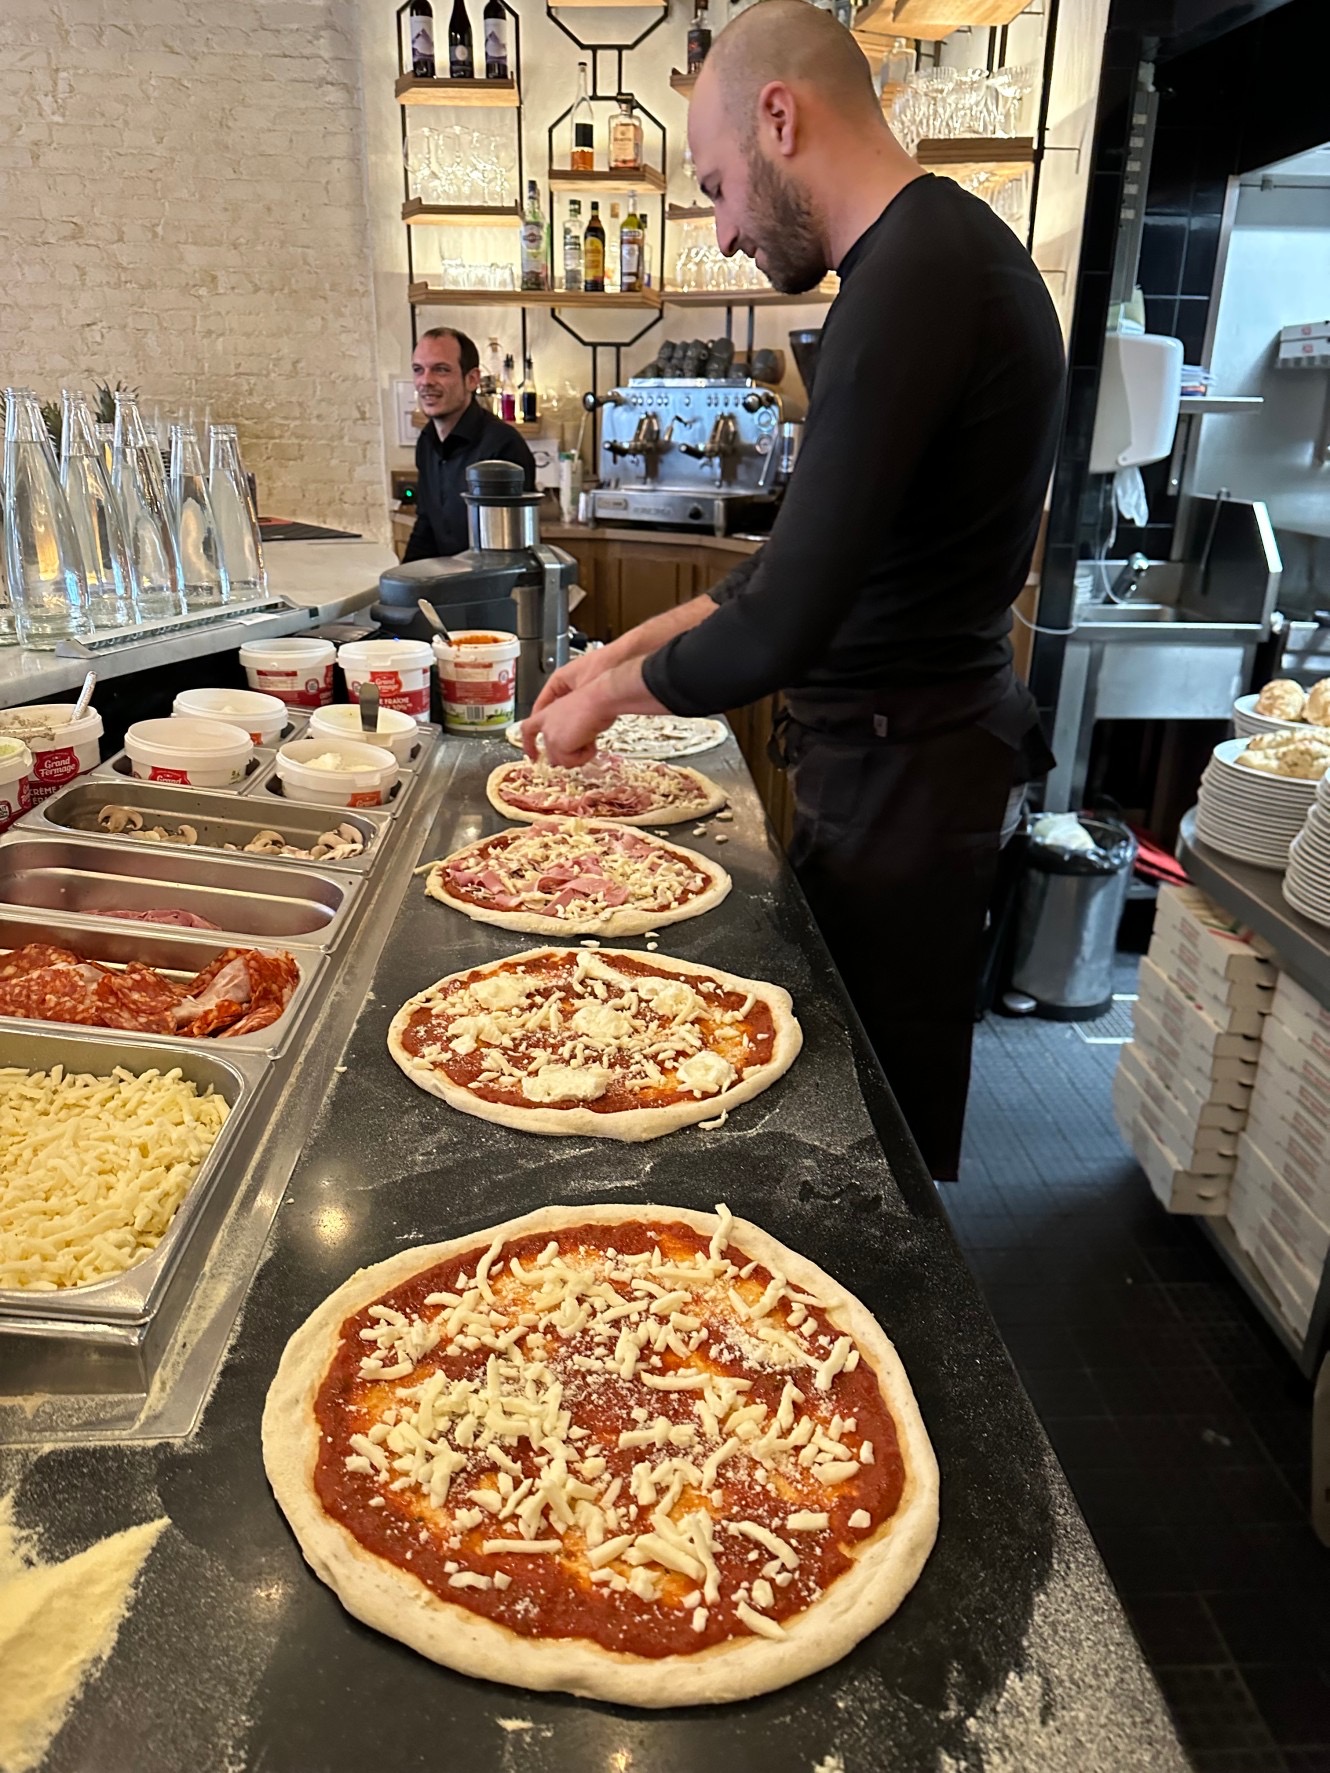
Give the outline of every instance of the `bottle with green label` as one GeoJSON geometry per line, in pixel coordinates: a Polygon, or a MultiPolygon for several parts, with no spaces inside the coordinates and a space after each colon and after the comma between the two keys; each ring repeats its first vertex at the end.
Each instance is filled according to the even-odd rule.
{"type": "Polygon", "coordinates": [[[545,248],[545,216],[541,205],[536,180],[529,180],[521,230],[520,254],[521,258],[521,288],[525,291],[545,291],[548,287],[548,263],[545,248]]]}

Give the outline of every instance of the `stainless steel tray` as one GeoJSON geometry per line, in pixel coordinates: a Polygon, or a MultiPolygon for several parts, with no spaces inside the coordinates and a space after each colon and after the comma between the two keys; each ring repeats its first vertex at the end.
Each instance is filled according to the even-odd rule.
{"type": "MultiPolygon", "coordinates": [[[[411,767],[401,766],[397,781],[385,802],[373,809],[342,809],[331,806],[323,810],[335,817],[344,811],[372,811],[380,815],[394,816],[400,812],[418,778],[418,772],[411,767]]],[[[286,805],[283,782],[274,769],[245,790],[253,800],[267,804],[270,800],[278,806],[286,805]]]]}
{"type": "Polygon", "coordinates": [[[138,1323],[155,1312],[177,1266],[183,1247],[197,1230],[240,1131],[267,1061],[237,1054],[225,1056],[199,1042],[133,1041],[110,1035],[60,1033],[8,1026],[0,1029],[0,1066],[42,1071],[61,1064],[70,1072],[109,1075],[117,1065],[136,1073],[177,1069],[201,1089],[210,1086],[229,1103],[232,1111],[158,1247],[122,1274],[80,1287],[45,1292],[0,1288],[0,1317],[90,1323],[138,1323]]]}
{"type": "MultiPolygon", "coordinates": [[[[276,748],[256,746],[244,778],[228,786],[203,789],[190,788],[190,792],[202,792],[232,796],[248,793],[270,772],[276,755],[276,748]]],[[[89,772],[89,778],[135,781],[131,761],[126,751],[122,750],[89,772]]]]}
{"type": "MultiPolygon", "coordinates": [[[[35,942],[69,948],[82,958],[114,966],[136,961],[181,982],[189,980],[234,944],[212,933],[94,919],[38,919],[0,910],[0,962],[9,951],[35,942]]],[[[292,943],[292,955],[301,975],[291,1000],[277,1021],[255,1033],[232,1037],[131,1035],[117,1030],[100,1031],[115,1039],[138,1043],[170,1038],[222,1052],[243,1051],[274,1054],[284,1049],[302,1021],[327,960],[324,952],[292,943]]],[[[0,1015],[0,1029],[69,1030],[68,1023],[0,1015]]]]}
{"type": "Polygon", "coordinates": [[[248,857],[223,858],[170,846],[127,845],[34,833],[17,826],[0,839],[0,904],[79,917],[106,909],[185,908],[211,920],[223,934],[270,941],[277,939],[330,947],[341,937],[348,909],[362,882],[354,875],[248,857]]]}
{"type": "Polygon", "coordinates": [[[227,854],[243,853],[244,844],[265,828],[279,829],[299,847],[309,848],[325,832],[346,821],[359,830],[367,846],[361,855],[332,862],[308,862],[293,858],[265,857],[256,859],[281,865],[366,872],[381,853],[389,819],[379,810],[325,808],[283,799],[280,808],[248,808],[233,794],[144,782],[85,778],[57,792],[31,811],[14,830],[74,832],[105,842],[129,844],[158,853],[192,853],[217,850],[227,854]],[[109,834],[97,824],[98,813],[109,804],[142,813],[146,824],[176,828],[186,822],[198,831],[198,843],[187,847],[135,839],[132,833],[109,834]]]}

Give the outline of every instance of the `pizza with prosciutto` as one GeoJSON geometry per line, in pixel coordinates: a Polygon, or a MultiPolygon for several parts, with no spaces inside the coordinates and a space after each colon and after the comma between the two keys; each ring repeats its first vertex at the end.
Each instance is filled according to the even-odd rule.
{"type": "Polygon", "coordinates": [[[539,819],[474,842],[432,866],[426,880],[426,893],[479,921],[524,931],[630,936],[707,912],[726,898],[732,883],[726,871],[697,853],[615,822],[572,819],[539,819]]]}
{"type": "Polygon", "coordinates": [[[413,1082],[464,1112],[517,1130],[642,1141],[703,1121],[714,1122],[771,1085],[793,1062],[803,1042],[788,993],[778,987],[653,953],[554,947],[535,949],[448,976],[411,999],[398,1011],[389,1028],[389,1052],[413,1082]]]}
{"type": "Polygon", "coordinates": [[[937,1534],[939,1473],[909,1382],[891,1341],[865,1307],[825,1272],[751,1223],[668,1205],[550,1206],[489,1230],[403,1253],[349,1278],[298,1330],[286,1348],[263,1411],[263,1450],[268,1479],[307,1560],[356,1618],[468,1676],[646,1707],[733,1701],[784,1686],[836,1661],[896,1610],[920,1574],[937,1534]]]}
{"type": "Polygon", "coordinates": [[[569,768],[523,758],[498,766],[487,779],[487,794],[493,806],[506,817],[525,822],[550,815],[610,819],[630,825],[667,825],[705,817],[725,806],[727,795],[718,785],[694,769],[657,760],[627,758],[601,752],[589,763],[569,768]]]}

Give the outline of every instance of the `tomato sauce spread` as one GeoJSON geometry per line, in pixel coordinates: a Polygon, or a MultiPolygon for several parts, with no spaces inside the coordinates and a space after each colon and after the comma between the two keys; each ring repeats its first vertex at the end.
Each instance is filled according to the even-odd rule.
{"type": "Polygon", "coordinates": [[[815,1603],[901,1503],[906,1474],[894,1423],[867,1359],[845,1355],[843,1333],[785,1277],[776,1306],[752,1316],[774,1277],[732,1245],[721,1253],[725,1268],[690,1286],[677,1265],[705,1263],[708,1240],[684,1223],[630,1221],[476,1246],[416,1276],[347,1319],[314,1405],[321,1436],[314,1485],[321,1504],[367,1551],[414,1575],[438,1596],[528,1637],[587,1639],[605,1649],[654,1658],[695,1652],[754,1631],[742,1608],[778,1625],[815,1603]],[[713,1567],[704,1584],[697,1568],[672,1569],[633,1542],[673,1525],[697,1534],[704,1514],[713,1567]],[[553,1434],[492,1434],[483,1425],[484,1409],[519,1408],[522,1396],[557,1407],[553,1434]],[[444,1425],[426,1438],[453,1466],[444,1497],[422,1473],[418,1399],[452,1399],[444,1425]],[[634,1299],[654,1336],[676,1323],[686,1326],[659,1355],[648,1341],[631,1378],[620,1355],[634,1299]],[[474,1297],[499,1352],[479,1342],[465,1302],[474,1297]],[[724,1421],[706,1419],[707,1399],[727,1385],[724,1421]],[[461,1319],[464,1332],[421,1337],[419,1328],[461,1319]],[[523,1496],[525,1506],[500,1516],[499,1497],[523,1496]],[[408,1374],[391,1365],[410,1346],[417,1350],[408,1374]],[[481,1426],[462,1409],[469,1395],[480,1398],[481,1426]],[[525,1531],[542,1550],[507,1550],[525,1531]],[[811,1464],[845,1457],[824,1469],[839,1480],[822,1482],[811,1464]],[[791,1423],[783,1444],[753,1452],[791,1423]],[[757,1423],[745,1440],[736,1409],[757,1423]]]}
{"type": "MultiPolygon", "coordinates": [[[[483,1100],[531,1108],[533,1100],[523,1092],[522,1079],[532,1055],[543,1050],[565,1063],[564,1051],[571,1041],[570,1016],[580,1003],[597,1001],[589,992],[589,980],[577,978],[578,950],[567,950],[484,971],[536,976],[539,981],[522,1004],[525,1011],[557,1001],[561,1014],[557,1030],[545,1025],[521,1030],[503,1050],[510,1069],[497,1075],[486,1063],[493,1046],[477,1043],[470,1052],[456,1052],[450,1045],[453,1024],[476,1008],[467,995],[468,983],[483,976],[480,968],[449,981],[447,992],[412,1012],[400,1039],[413,1058],[422,1058],[483,1100]]],[[[702,1050],[714,1050],[732,1065],[737,1075],[772,1061],[777,1031],[769,1004],[760,998],[729,990],[704,975],[676,975],[616,952],[612,963],[614,972],[629,979],[681,979],[704,1000],[705,1009],[693,1023],[702,1037],[702,1050]],[[722,1020],[726,1014],[740,1015],[739,1020],[722,1020]]],[[[657,1054],[661,1079],[650,1080],[631,1045],[607,1045],[587,1036],[577,1064],[602,1067],[610,1073],[609,1087],[593,1099],[542,1102],[540,1106],[561,1109],[584,1107],[601,1114],[662,1107],[698,1097],[672,1078],[670,1058],[657,1054]]],[[[675,1026],[675,1019],[644,1000],[636,1011],[651,1031],[663,1036],[675,1026]]],[[[679,1058],[696,1049],[680,1047],[679,1058]]]]}

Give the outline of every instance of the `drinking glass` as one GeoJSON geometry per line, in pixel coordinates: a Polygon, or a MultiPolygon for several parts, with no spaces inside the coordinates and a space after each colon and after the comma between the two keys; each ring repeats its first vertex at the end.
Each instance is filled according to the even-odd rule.
{"type": "Polygon", "coordinates": [[[123,512],[136,605],[141,620],[155,621],[183,614],[179,554],[168,508],[159,447],[149,433],[133,397],[117,391],[114,439],[113,484],[123,512]]]}
{"type": "Polygon", "coordinates": [[[221,550],[221,541],[205,475],[199,444],[192,423],[178,423],[171,426],[170,504],[178,544],[185,602],[188,612],[217,607],[229,601],[230,585],[221,550]]]}
{"type": "Polygon", "coordinates": [[[4,504],[7,571],[18,638],[24,646],[52,651],[62,639],[85,637],[92,629],[85,578],[77,534],[61,485],[54,450],[37,398],[30,390],[5,390],[4,504]]]}
{"type": "Polygon", "coordinates": [[[15,645],[18,639],[13,603],[10,593],[6,561],[5,530],[5,502],[3,494],[3,476],[0,472],[0,646],[15,645]]]}
{"type": "Polygon", "coordinates": [[[236,427],[232,425],[213,425],[210,432],[208,490],[221,544],[221,559],[232,600],[262,597],[267,589],[257,513],[240,452],[236,427]]]}
{"type": "Polygon", "coordinates": [[[98,631],[132,626],[137,619],[133,580],[123,515],[107,474],[102,446],[86,399],[79,391],[62,390],[61,481],[82,554],[91,620],[98,631]]]}

